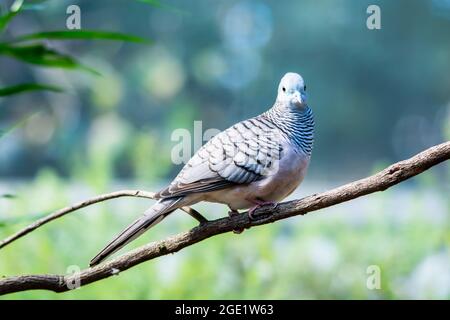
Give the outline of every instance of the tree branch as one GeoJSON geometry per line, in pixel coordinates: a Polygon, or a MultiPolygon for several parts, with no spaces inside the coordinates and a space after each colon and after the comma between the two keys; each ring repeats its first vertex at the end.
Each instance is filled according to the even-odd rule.
{"type": "Polygon", "coordinates": [[[273,209],[269,206],[257,209],[254,213],[255,220],[250,220],[247,213],[206,222],[190,230],[160,241],[150,243],[104,263],[69,276],[59,275],[27,275],[10,277],[0,280],[0,295],[10,293],[28,290],[41,289],[57,292],[64,292],[73,288],[73,283],[77,283],[81,286],[104,279],[117,274],[143,262],[165,255],[176,252],[186,247],[216,235],[236,230],[270,223],[298,215],[303,215],[307,213],[328,207],[378,191],[383,191],[392,186],[421,173],[433,166],[450,159],[450,141],[430,148],[409,159],[396,163],[377,173],[368,177],[319,194],[315,194],[301,199],[282,203],[273,209]]]}
{"type": "MultiPolygon", "coordinates": [[[[29,233],[46,224],[67,214],[88,206],[101,202],[121,197],[134,197],[154,199],[154,193],[140,190],[123,190],[97,196],[94,197],[56,211],[38,220],[5,239],[0,242],[0,249],[8,245],[29,233]]],[[[208,221],[195,210],[189,207],[182,207],[181,209],[190,215],[201,223],[208,221]]]]}

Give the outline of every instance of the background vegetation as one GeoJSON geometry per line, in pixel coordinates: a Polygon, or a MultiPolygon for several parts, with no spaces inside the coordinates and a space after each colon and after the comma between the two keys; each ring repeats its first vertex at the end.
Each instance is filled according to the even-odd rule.
{"type": "MultiPolygon", "coordinates": [[[[450,41],[450,6],[446,0],[376,1],[382,11],[382,30],[373,31],[366,29],[366,9],[371,1],[203,1],[47,1],[25,1],[23,9],[9,21],[0,37],[0,87],[6,95],[19,85],[40,84],[48,87],[25,87],[33,91],[0,97],[0,238],[4,238],[39,216],[92,195],[127,188],[158,190],[177,174],[179,167],[171,163],[171,132],[179,127],[192,130],[194,120],[202,120],[203,130],[210,128],[224,129],[235,122],[266,110],[273,103],[279,78],[287,71],[297,71],[305,77],[311,106],[316,114],[317,132],[312,164],[306,181],[292,198],[302,197],[366,175],[450,137],[450,41]],[[66,31],[66,8],[73,3],[81,7],[82,29],[120,33],[119,41],[97,41],[109,37],[100,33],[69,41],[47,37],[10,44],[22,36],[47,31],[66,31]],[[31,46],[33,62],[40,57],[36,47],[45,48],[66,64],[37,64],[5,49],[5,45],[31,46]]],[[[191,298],[371,298],[450,298],[450,167],[446,163],[394,189],[303,217],[247,231],[240,235],[221,235],[175,254],[146,263],[113,278],[68,293],[28,292],[11,295],[5,298],[126,298],[174,299],[191,298]],[[368,290],[366,270],[371,264],[381,267],[381,290],[368,290]]],[[[30,273],[64,273],[71,264],[85,268],[89,260],[107,241],[152,203],[142,199],[120,199],[92,207],[53,223],[0,251],[0,276],[30,273]]],[[[124,250],[191,228],[195,223],[180,211],[124,250]]],[[[226,207],[201,203],[195,208],[212,218],[226,214],[226,207]]],[[[6,17],[12,1],[1,1],[1,17],[6,17]]]]}

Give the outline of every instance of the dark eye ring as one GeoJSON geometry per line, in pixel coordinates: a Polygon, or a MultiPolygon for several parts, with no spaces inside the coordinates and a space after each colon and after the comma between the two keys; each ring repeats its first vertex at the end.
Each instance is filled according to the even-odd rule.
{"type": "Polygon", "coordinates": [[[287,91],[286,90],[286,88],[284,87],[282,87],[283,92],[287,91]]]}

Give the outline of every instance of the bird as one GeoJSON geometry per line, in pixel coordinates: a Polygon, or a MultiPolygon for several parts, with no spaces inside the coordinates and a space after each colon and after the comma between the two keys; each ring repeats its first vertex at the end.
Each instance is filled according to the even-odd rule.
{"type": "Polygon", "coordinates": [[[265,205],[275,206],[294,191],[304,179],[310,162],[314,138],[314,118],[313,113],[307,102],[306,86],[303,77],[297,73],[288,72],[280,80],[275,101],[272,107],[258,116],[242,121],[215,135],[194,154],[168,186],[155,194],[156,203],[118,235],[90,261],[90,266],[95,266],[158,223],[177,209],[204,201],[228,205],[230,216],[238,214],[240,209],[248,209],[249,218],[254,219],[253,214],[256,209],[265,205]]]}

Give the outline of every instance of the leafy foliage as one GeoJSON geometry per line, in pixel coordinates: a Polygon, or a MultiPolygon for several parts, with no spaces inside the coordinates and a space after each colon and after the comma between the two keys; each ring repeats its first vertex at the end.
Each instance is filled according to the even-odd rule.
{"type": "Polygon", "coordinates": [[[8,13],[0,17],[0,32],[2,32],[6,27],[10,21],[17,13],[18,12],[8,12],[8,13]]]}
{"type": "Polygon", "coordinates": [[[15,195],[11,194],[2,194],[1,196],[0,194],[0,198],[12,199],[16,197],[15,195]]]}
{"type": "MultiPolygon", "coordinates": [[[[86,71],[99,76],[101,74],[94,69],[84,65],[70,55],[59,52],[55,49],[49,48],[47,43],[34,41],[40,40],[106,40],[121,41],[150,44],[150,40],[145,39],[135,36],[117,32],[88,30],[79,30],[65,31],[46,31],[25,35],[18,36],[14,39],[4,40],[0,42],[0,55],[4,55],[9,56],[26,63],[51,68],[76,69],[86,71]],[[36,43],[26,44],[31,41],[36,43]]],[[[21,13],[23,9],[32,9],[34,5],[46,2],[46,0],[29,1],[17,0],[12,4],[10,11],[0,16],[0,32],[5,31],[8,25],[14,17],[21,13]]],[[[62,89],[52,85],[27,83],[0,89],[0,96],[4,96],[21,93],[29,91],[48,90],[53,91],[61,91],[62,89]]]]}
{"type": "MultiPolygon", "coordinates": [[[[115,32],[91,30],[76,30],[68,31],[65,30],[61,31],[46,31],[30,34],[18,36],[16,38],[5,40],[0,38],[0,56],[8,56],[28,64],[49,68],[57,68],[86,71],[95,75],[100,75],[100,73],[94,69],[81,63],[71,55],[62,53],[48,46],[47,42],[39,42],[39,40],[54,40],[58,41],[75,40],[104,40],[121,41],[150,44],[150,40],[131,35],[115,32]]],[[[38,83],[23,83],[0,88],[0,97],[4,97],[14,95],[35,91],[42,91],[61,92],[65,89],[55,85],[38,83]]],[[[41,5],[48,0],[16,0],[12,5],[9,11],[0,16],[0,35],[1,37],[11,21],[25,9],[34,9],[36,5],[41,5]]],[[[0,138],[5,134],[0,133],[0,138]]]]}
{"type": "MultiPolygon", "coordinates": [[[[80,90],[70,107],[60,105],[62,95],[45,96],[55,107],[30,120],[23,134],[2,141],[0,194],[18,194],[16,199],[0,198],[0,238],[6,238],[32,221],[31,214],[49,212],[92,195],[123,188],[139,188],[156,191],[179,171],[170,160],[172,130],[184,128],[192,133],[194,120],[203,120],[203,131],[209,128],[223,129],[239,120],[260,113],[274,98],[274,83],[285,71],[299,71],[307,79],[310,102],[317,119],[317,142],[310,171],[294,198],[305,196],[368,174],[373,165],[386,165],[450,137],[449,86],[449,8],[433,11],[439,2],[379,1],[383,11],[383,30],[370,31],[365,28],[366,2],[346,1],[287,1],[283,7],[269,1],[209,1],[178,1],[181,7],[193,11],[194,19],[183,19],[158,9],[151,16],[138,5],[126,0],[108,1],[79,0],[80,5],[88,5],[90,19],[113,24],[117,30],[133,30],[143,25],[163,40],[156,47],[138,46],[131,55],[127,50],[115,51],[107,61],[101,61],[102,77],[91,77],[89,72],[68,77],[67,86],[84,89],[77,81],[81,78],[93,80],[89,90],[80,90]],[[238,88],[230,87],[255,70],[257,77],[238,88]],[[50,134],[47,141],[34,142],[36,131],[50,134]],[[20,175],[28,177],[21,183],[10,183],[20,175]],[[261,35],[266,27],[267,43],[263,45],[261,35]],[[253,46],[240,49],[244,42],[253,46]],[[123,4],[131,8],[125,14],[123,4]]],[[[246,231],[240,235],[224,235],[124,272],[118,276],[63,294],[38,291],[22,292],[5,298],[103,299],[246,298],[358,298],[384,299],[397,298],[449,298],[450,188],[449,182],[450,167],[447,163],[396,188],[322,212],[246,231]],[[366,289],[369,265],[381,266],[381,290],[366,289]]],[[[0,277],[28,273],[65,273],[68,266],[79,265],[81,269],[115,235],[154,202],[143,199],[119,199],[81,210],[49,225],[0,251],[0,277]]],[[[125,248],[122,252],[191,228],[196,224],[182,212],[176,212],[156,228],[125,248]]],[[[24,99],[5,96],[0,118],[17,117],[24,99]]],[[[201,203],[195,208],[212,219],[228,214],[223,206],[201,203]]],[[[46,38],[15,42],[5,32],[0,38],[8,46],[25,46],[40,43],[47,44],[46,38]]],[[[38,14],[41,25],[53,25],[52,14],[46,10],[38,14]]],[[[120,45],[107,43],[94,53],[101,57],[120,45]]],[[[46,2],[24,1],[22,11],[45,6],[46,2]]],[[[6,72],[13,69],[7,66],[2,71],[2,85],[13,85],[6,72]]],[[[142,0],[149,5],[167,1],[142,0]]],[[[24,66],[48,68],[23,61],[24,66]]],[[[48,39],[63,45],[63,39],[48,39]]],[[[21,13],[12,20],[20,23],[21,13]]],[[[87,62],[79,56],[77,62],[87,62]]]]}
{"type": "Polygon", "coordinates": [[[69,55],[63,54],[49,48],[43,44],[40,43],[36,44],[16,46],[5,44],[0,44],[0,54],[7,55],[27,63],[48,67],[68,69],[78,69],[88,71],[99,76],[98,72],[91,68],[83,65],[69,55]]]}
{"type": "Polygon", "coordinates": [[[24,84],[15,85],[8,87],[0,88],[0,97],[12,95],[30,91],[40,91],[45,90],[43,91],[62,92],[63,88],[56,86],[37,83],[22,83],[24,84]]]}
{"type": "Polygon", "coordinates": [[[149,44],[152,42],[150,40],[144,39],[136,36],[115,32],[98,31],[90,30],[74,30],[70,31],[62,31],[40,32],[27,35],[20,36],[13,41],[16,42],[32,40],[39,40],[43,39],[52,40],[105,40],[124,41],[149,44]]]}

